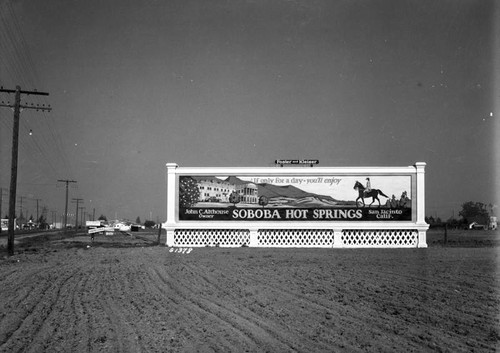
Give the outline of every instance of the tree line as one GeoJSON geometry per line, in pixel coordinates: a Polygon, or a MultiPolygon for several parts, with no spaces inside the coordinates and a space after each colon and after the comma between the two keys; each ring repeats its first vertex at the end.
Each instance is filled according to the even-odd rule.
{"type": "Polygon", "coordinates": [[[481,202],[469,201],[461,204],[461,209],[458,214],[460,218],[459,219],[451,217],[445,221],[438,217],[434,218],[433,216],[426,217],[425,221],[432,226],[442,226],[447,225],[453,228],[459,228],[468,227],[468,225],[475,221],[479,223],[486,224],[488,223],[491,216],[496,216],[496,210],[497,206],[490,204],[486,204],[481,202]]]}

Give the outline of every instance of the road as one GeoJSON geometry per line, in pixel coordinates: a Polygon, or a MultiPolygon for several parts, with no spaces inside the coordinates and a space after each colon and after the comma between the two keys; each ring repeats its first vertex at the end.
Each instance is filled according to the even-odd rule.
{"type": "MultiPolygon", "coordinates": [[[[38,231],[30,231],[25,233],[21,233],[17,232],[14,235],[15,239],[14,241],[14,245],[18,244],[19,240],[23,239],[36,237],[41,236],[54,235],[58,234],[62,231],[60,230],[42,230],[38,231]]],[[[8,232],[6,231],[2,231],[0,235],[0,247],[7,247],[8,241],[8,232]]],[[[82,230],[78,232],[80,234],[84,232],[84,230],[82,230]]],[[[69,232],[73,232],[74,234],[74,230],[70,230],[69,232]]]]}

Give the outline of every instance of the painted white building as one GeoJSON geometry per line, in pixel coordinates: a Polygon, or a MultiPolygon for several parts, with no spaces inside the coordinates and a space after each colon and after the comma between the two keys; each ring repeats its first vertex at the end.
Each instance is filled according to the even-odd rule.
{"type": "Polygon", "coordinates": [[[199,191],[199,202],[208,201],[229,202],[229,195],[235,190],[235,186],[228,182],[219,178],[211,177],[200,176],[195,178],[197,182],[199,191]]]}
{"type": "Polygon", "coordinates": [[[229,202],[229,196],[234,192],[238,193],[240,197],[240,202],[254,204],[258,203],[258,187],[254,184],[250,182],[237,179],[238,178],[230,177],[225,180],[210,176],[202,176],[193,178],[197,181],[199,192],[199,202],[229,202]]]}
{"type": "Polygon", "coordinates": [[[239,179],[232,176],[228,178],[228,182],[234,185],[235,191],[239,194],[240,198],[240,202],[245,203],[254,204],[258,203],[258,187],[253,183],[239,179]]]}

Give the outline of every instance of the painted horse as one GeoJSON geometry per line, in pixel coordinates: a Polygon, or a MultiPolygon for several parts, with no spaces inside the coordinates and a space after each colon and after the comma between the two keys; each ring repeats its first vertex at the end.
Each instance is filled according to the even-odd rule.
{"type": "Polygon", "coordinates": [[[379,194],[387,198],[389,198],[388,196],[384,194],[381,190],[377,189],[371,189],[370,191],[366,192],[364,185],[358,181],[357,180],[354,186],[354,189],[358,191],[358,196],[356,199],[356,205],[358,208],[358,200],[361,199],[364,208],[366,205],[363,198],[367,198],[372,197],[372,201],[368,207],[369,207],[377,200],[380,208],[381,204],[380,201],[378,197],[379,194]]]}

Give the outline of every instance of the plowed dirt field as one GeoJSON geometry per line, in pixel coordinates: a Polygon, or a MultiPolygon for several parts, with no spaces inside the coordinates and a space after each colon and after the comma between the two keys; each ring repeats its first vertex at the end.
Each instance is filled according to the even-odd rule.
{"type": "Polygon", "coordinates": [[[122,234],[111,236],[99,236],[89,248],[89,236],[34,238],[16,245],[16,255],[7,258],[4,248],[0,249],[0,352],[398,352],[444,351],[449,352],[493,352],[500,348],[499,320],[498,251],[495,241],[488,245],[458,243],[452,246],[430,241],[428,249],[309,249],[207,248],[177,249],[154,245],[155,235],[132,236],[122,234]]]}

